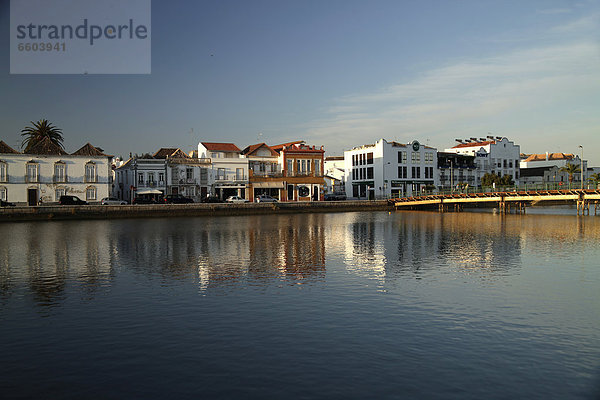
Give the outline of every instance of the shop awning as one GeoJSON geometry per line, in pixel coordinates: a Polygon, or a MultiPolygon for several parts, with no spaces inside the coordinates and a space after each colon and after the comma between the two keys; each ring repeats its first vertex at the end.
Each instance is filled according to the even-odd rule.
{"type": "Polygon", "coordinates": [[[162,192],[156,189],[143,189],[136,192],[138,195],[153,194],[162,194],[162,192]]]}
{"type": "Polygon", "coordinates": [[[285,187],[284,182],[282,181],[277,181],[275,182],[258,182],[252,183],[253,188],[267,188],[284,189],[285,187]]]}

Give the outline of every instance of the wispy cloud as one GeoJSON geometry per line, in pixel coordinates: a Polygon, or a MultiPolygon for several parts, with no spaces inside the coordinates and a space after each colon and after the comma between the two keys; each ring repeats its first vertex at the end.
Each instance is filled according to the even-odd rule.
{"type": "Polygon", "coordinates": [[[566,136],[576,134],[574,130],[591,139],[592,132],[589,126],[590,119],[600,126],[600,116],[589,115],[590,103],[600,110],[600,45],[595,41],[581,40],[557,45],[515,50],[489,58],[473,59],[424,72],[419,77],[369,93],[362,93],[336,99],[324,119],[314,122],[308,131],[308,139],[316,143],[323,143],[331,150],[338,153],[355,145],[373,142],[381,137],[408,142],[414,138],[431,140],[431,144],[444,148],[452,144],[453,138],[484,135],[490,130],[517,139],[525,146],[536,146],[533,133],[545,135],[544,140],[556,140],[558,147],[567,140],[566,136]],[[581,118],[582,113],[588,118],[581,118]]]}

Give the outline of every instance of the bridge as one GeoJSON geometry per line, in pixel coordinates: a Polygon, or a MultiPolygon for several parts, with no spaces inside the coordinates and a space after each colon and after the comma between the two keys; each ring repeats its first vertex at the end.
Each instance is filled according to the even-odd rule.
{"type": "Polygon", "coordinates": [[[495,205],[501,213],[508,213],[512,210],[519,213],[525,213],[526,206],[545,204],[567,204],[571,203],[577,205],[577,215],[590,214],[590,205],[593,205],[594,215],[597,215],[600,204],[600,189],[566,189],[564,190],[543,190],[515,191],[481,192],[444,194],[432,194],[392,199],[388,201],[397,209],[430,209],[434,206],[441,212],[452,210],[459,211],[465,206],[490,205],[495,205]]]}

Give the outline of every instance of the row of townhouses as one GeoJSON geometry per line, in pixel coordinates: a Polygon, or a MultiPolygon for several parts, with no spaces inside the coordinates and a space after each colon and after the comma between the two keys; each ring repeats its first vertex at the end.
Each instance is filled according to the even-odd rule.
{"type": "Polygon", "coordinates": [[[270,146],[264,143],[252,144],[241,151],[234,143],[222,143],[200,142],[197,150],[188,154],[177,148],[162,148],[152,155],[134,156],[115,169],[114,196],[120,199],[131,201],[137,196],[143,194],[182,194],[199,202],[208,196],[214,196],[224,201],[228,196],[238,196],[253,202],[257,196],[265,194],[274,197],[280,201],[321,201],[324,191],[323,165],[324,161],[324,148],[306,145],[303,140],[274,146],[270,146]]]}
{"type": "Polygon", "coordinates": [[[484,138],[456,139],[457,145],[440,151],[415,140],[407,144],[381,139],[375,143],[359,146],[344,152],[344,156],[324,157],[325,148],[308,145],[302,140],[273,146],[261,143],[248,146],[242,150],[232,143],[199,142],[197,149],[188,154],[178,148],[162,148],[153,154],[130,156],[128,160],[115,159],[89,143],[70,154],[47,139],[25,152],[18,152],[0,140],[0,200],[32,205],[56,202],[63,195],[75,195],[93,204],[108,196],[131,202],[137,196],[145,194],[156,195],[181,194],[199,201],[212,195],[222,200],[234,195],[253,201],[258,195],[269,195],[281,201],[321,201],[326,193],[344,194],[348,199],[371,199],[395,197],[460,188],[481,186],[481,179],[485,174],[508,175],[517,185],[566,185],[569,179],[568,173],[560,169],[569,163],[583,167],[583,174],[575,174],[573,182],[576,188],[597,170],[587,167],[587,162],[570,153],[521,154],[519,145],[505,137],[488,136],[484,138]]]}

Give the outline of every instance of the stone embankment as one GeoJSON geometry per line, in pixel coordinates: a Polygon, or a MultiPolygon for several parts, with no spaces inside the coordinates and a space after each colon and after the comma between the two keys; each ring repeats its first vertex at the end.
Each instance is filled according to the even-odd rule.
{"type": "Polygon", "coordinates": [[[353,211],[394,210],[387,200],[366,201],[305,202],[255,203],[233,204],[222,203],[208,204],[174,204],[110,206],[96,205],[74,206],[61,206],[57,205],[30,207],[6,207],[0,208],[0,222],[20,221],[53,220],[102,219],[125,218],[182,217],[213,216],[242,215],[251,215],[285,213],[345,212],[353,211]]]}

